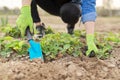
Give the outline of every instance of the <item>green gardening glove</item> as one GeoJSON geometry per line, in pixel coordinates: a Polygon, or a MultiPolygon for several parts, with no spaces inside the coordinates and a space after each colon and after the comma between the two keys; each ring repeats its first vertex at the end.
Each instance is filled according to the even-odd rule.
{"type": "MultiPolygon", "coordinates": [[[[88,49],[86,52],[86,56],[93,57],[92,54],[93,56],[92,52],[93,50],[96,54],[98,51],[98,50],[94,42],[94,35],[92,34],[87,34],[86,36],[88,49]]],[[[94,55],[95,55],[95,54],[94,53],[94,55]]]]}
{"type": "Polygon", "coordinates": [[[21,13],[16,22],[17,25],[21,32],[22,37],[24,37],[25,36],[26,28],[29,26],[31,33],[33,33],[33,21],[31,15],[31,10],[30,6],[23,6],[21,9],[21,13]]]}

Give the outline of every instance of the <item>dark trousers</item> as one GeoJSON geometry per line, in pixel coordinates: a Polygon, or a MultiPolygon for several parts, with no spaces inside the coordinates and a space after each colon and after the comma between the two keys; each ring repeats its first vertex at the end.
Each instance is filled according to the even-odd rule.
{"type": "Polygon", "coordinates": [[[60,7],[65,3],[69,2],[71,0],[57,0],[59,1],[55,0],[57,1],[53,0],[32,0],[31,7],[31,12],[33,20],[33,22],[40,22],[41,20],[38,13],[37,9],[37,5],[47,12],[53,15],[59,16],[60,7]]]}

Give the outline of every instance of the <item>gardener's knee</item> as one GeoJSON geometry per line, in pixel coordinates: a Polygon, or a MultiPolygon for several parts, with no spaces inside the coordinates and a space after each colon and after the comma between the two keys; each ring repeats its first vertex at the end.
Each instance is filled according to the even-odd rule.
{"type": "Polygon", "coordinates": [[[74,24],[78,22],[79,18],[81,15],[80,5],[75,3],[67,3],[63,5],[60,10],[60,15],[62,20],[66,23],[70,24],[74,24]]]}

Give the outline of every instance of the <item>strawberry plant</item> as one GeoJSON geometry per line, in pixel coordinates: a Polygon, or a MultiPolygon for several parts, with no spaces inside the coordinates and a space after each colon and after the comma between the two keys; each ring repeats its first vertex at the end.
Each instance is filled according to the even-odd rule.
{"type": "Polygon", "coordinates": [[[49,26],[45,29],[45,34],[54,34],[54,30],[49,26]]]}
{"type": "Polygon", "coordinates": [[[4,57],[5,57],[11,54],[12,53],[17,53],[18,55],[27,54],[28,53],[27,50],[29,47],[29,46],[26,42],[18,40],[16,40],[13,38],[9,36],[2,38],[0,40],[1,45],[0,43],[1,46],[0,55],[4,57]]]}
{"type": "Polygon", "coordinates": [[[19,31],[18,27],[13,27],[9,25],[7,25],[7,26],[2,28],[2,32],[6,33],[5,34],[5,36],[10,36],[16,38],[20,38],[21,36],[20,29],[19,31]]]}
{"type": "MultiPolygon", "coordinates": [[[[54,33],[54,31],[49,27],[44,31],[46,31],[46,35],[41,39],[40,38],[40,43],[42,47],[42,50],[45,55],[48,59],[56,59],[58,55],[62,54],[63,57],[65,55],[68,54],[76,57],[81,56],[83,51],[85,52],[85,49],[82,48],[86,46],[85,39],[85,31],[76,30],[72,36],[66,33],[54,33]]],[[[2,27],[0,31],[5,34],[3,38],[0,38],[0,55],[5,57],[11,54],[11,53],[15,53],[19,55],[25,54],[29,53],[27,51],[29,47],[28,43],[23,40],[20,40],[16,39],[21,37],[20,32],[18,28],[16,27],[12,27],[9,25],[5,26],[7,27],[2,27]]],[[[99,51],[96,56],[98,57],[96,58],[104,59],[108,58],[115,44],[119,45],[120,41],[120,34],[109,33],[105,34],[100,34],[96,33],[95,35],[96,41],[95,39],[95,44],[96,44],[99,50],[99,51]],[[110,44],[113,43],[112,45],[110,44]]]]}
{"type": "Polygon", "coordinates": [[[118,33],[114,33],[100,34],[96,33],[96,41],[95,41],[99,49],[99,52],[97,53],[97,57],[103,59],[105,59],[109,57],[111,52],[112,52],[112,50],[115,45],[118,46],[120,42],[120,35],[118,33]],[[112,43],[112,44],[111,45],[111,43],[112,43]]]}
{"type": "Polygon", "coordinates": [[[98,53],[97,54],[97,58],[104,59],[108,58],[109,57],[111,52],[113,48],[108,42],[104,42],[106,43],[98,43],[97,45],[99,49],[98,53]]]}
{"type": "Polygon", "coordinates": [[[116,33],[117,34],[113,33],[109,33],[105,38],[107,42],[108,41],[111,42],[109,41],[116,43],[120,43],[120,34],[116,33]]]}
{"type": "Polygon", "coordinates": [[[49,34],[42,38],[40,42],[42,47],[42,49],[46,56],[50,56],[48,57],[55,59],[53,58],[57,58],[56,57],[59,53],[63,54],[63,55],[67,53],[74,56],[80,56],[81,53],[80,48],[82,47],[82,43],[79,41],[81,40],[76,37],[72,37],[71,35],[64,33],[57,33],[55,34],[49,34]]]}

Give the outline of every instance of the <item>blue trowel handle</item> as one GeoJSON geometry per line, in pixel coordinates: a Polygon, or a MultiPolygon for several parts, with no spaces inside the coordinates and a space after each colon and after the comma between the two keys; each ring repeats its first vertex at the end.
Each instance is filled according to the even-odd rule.
{"type": "Polygon", "coordinates": [[[30,33],[29,25],[26,29],[26,34],[28,41],[32,40],[33,39],[32,36],[31,31],[30,33]]]}

